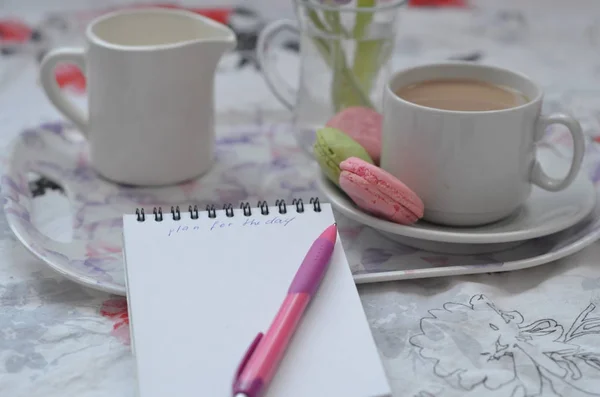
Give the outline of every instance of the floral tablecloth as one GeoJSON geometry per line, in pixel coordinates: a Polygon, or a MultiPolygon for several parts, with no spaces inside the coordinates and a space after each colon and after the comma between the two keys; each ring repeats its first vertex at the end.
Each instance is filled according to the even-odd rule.
{"type": "MultiPolygon", "coordinates": [[[[600,396],[600,245],[594,244],[580,253],[551,264],[517,272],[360,285],[359,292],[395,396],[600,396]]],[[[60,277],[29,253],[14,238],[0,214],[0,396],[22,397],[46,396],[135,396],[135,382],[125,299],[90,290],[60,277]]],[[[568,109],[580,119],[592,147],[600,134],[600,4],[596,1],[477,2],[483,9],[444,8],[438,9],[409,8],[403,11],[395,61],[396,66],[476,54],[480,61],[518,69],[539,81],[547,89],[546,110],[568,109]]],[[[91,14],[92,1],[0,1],[0,116],[2,155],[5,160],[9,143],[21,130],[61,118],[41,93],[36,76],[39,58],[53,45],[79,43],[80,26],[91,14]]],[[[234,8],[224,14],[241,38],[238,50],[224,59],[217,78],[217,105],[220,123],[251,124],[258,120],[285,121],[290,117],[270,94],[257,69],[253,53],[257,30],[263,26],[265,19],[292,14],[289,4],[267,0],[225,4],[234,8]]],[[[64,214],[68,214],[68,205],[53,182],[39,178],[31,183],[36,203],[36,222],[55,235],[67,233],[64,214]]],[[[76,70],[62,69],[60,83],[84,103],[85,82],[76,70]]],[[[155,314],[176,325],[178,320],[167,312],[155,314]]],[[[103,6],[122,5],[124,0],[103,1],[103,6]]],[[[356,225],[354,237],[359,238],[363,229],[356,225]]],[[[294,68],[287,68],[292,80],[294,68]]]]}

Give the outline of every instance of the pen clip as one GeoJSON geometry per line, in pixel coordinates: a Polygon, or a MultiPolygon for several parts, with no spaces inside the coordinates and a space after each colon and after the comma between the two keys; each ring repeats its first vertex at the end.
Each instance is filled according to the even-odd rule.
{"type": "Polygon", "coordinates": [[[247,364],[263,336],[263,333],[258,333],[257,335],[248,348],[245,353],[241,361],[238,366],[237,370],[235,374],[234,385],[242,373],[246,365],[247,364]]]}

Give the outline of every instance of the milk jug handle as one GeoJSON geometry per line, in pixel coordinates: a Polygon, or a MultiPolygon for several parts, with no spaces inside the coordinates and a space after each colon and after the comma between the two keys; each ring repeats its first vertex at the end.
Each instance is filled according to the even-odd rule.
{"type": "Polygon", "coordinates": [[[58,64],[63,63],[69,63],[74,64],[81,69],[82,73],[85,73],[85,57],[83,49],[73,48],[64,48],[52,51],[45,56],[41,64],[40,71],[40,82],[47,96],[52,104],[67,118],[74,123],[77,128],[85,135],[87,135],[88,129],[88,121],[86,116],[82,110],[77,107],[74,103],[65,96],[58,84],[55,73],[58,64]]]}

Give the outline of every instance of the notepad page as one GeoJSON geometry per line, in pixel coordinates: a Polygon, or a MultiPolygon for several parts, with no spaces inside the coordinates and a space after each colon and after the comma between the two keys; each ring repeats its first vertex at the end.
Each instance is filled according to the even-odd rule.
{"type": "MultiPolygon", "coordinates": [[[[173,221],[167,214],[162,222],[156,222],[151,215],[142,223],[131,215],[124,216],[124,240],[129,310],[140,397],[229,397],[235,371],[247,348],[258,332],[266,331],[285,297],[290,283],[310,246],[323,230],[335,222],[330,204],[322,204],[322,212],[314,212],[311,207],[299,215],[293,207],[287,214],[279,214],[276,207],[270,207],[270,215],[262,215],[257,208],[247,218],[239,209],[231,219],[222,211],[217,211],[217,219],[210,219],[205,212],[196,221],[183,214],[181,221],[173,221]]],[[[373,340],[339,237],[329,268],[296,333],[267,392],[266,397],[375,397],[391,395],[380,358],[373,340]]]]}

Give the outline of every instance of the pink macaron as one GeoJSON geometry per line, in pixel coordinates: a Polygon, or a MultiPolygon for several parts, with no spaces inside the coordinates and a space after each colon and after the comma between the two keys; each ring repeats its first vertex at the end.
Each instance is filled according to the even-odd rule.
{"type": "Polygon", "coordinates": [[[341,188],[359,207],[368,212],[393,222],[405,225],[409,225],[414,223],[424,215],[424,205],[421,199],[412,190],[399,180],[384,170],[355,157],[351,157],[340,163],[341,172],[339,182],[341,188]]]}
{"type": "Polygon", "coordinates": [[[326,126],[338,129],[344,132],[364,147],[376,164],[379,164],[381,153],[382,137],[382,115],[373,109],[365,107],[349,107],[338,113],[327,122],[326,126]]]}

